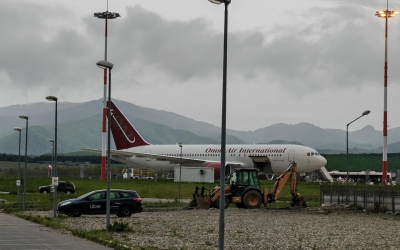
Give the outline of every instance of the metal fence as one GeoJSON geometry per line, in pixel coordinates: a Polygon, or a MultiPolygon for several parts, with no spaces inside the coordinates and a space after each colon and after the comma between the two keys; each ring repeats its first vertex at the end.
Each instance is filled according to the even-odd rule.
{"type": "Polygon", "coordinates": [[[385,186],[377,185],[356,185],[352,184],[346,185],[332,183],[329,185],[321,185],[320,194],[320,204],[333,204],[337,205],[342,204],[350,205],[372,211],[380,210],[381,211],[385,211],[400,212],[400,186],[389,185],[385,186]]]}

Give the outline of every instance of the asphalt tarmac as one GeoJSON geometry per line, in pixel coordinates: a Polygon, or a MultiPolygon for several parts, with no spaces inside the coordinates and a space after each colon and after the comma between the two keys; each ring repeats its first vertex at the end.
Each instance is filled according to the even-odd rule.
{"type": "Polygon", "coordinates": [[[3,250],[44,250],[49,249],[53,250],[58,249],[64,249],[85,250],[94,249],[99,250],[112,249],[78,237],[72,236],[68,234],[63,234],[61,233],[41,225],[30,222],[12,215],[0,213],[0,249],[3,250]]]}

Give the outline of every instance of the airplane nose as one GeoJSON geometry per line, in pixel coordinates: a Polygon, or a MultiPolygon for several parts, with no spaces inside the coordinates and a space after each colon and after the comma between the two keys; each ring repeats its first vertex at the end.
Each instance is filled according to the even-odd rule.
{"type": "Polygon", "coordinates": [[[327,160],[322,156],[321,155],[321,160],[320,161],[322,166],[325,166],[327,162],[327,160]]]}

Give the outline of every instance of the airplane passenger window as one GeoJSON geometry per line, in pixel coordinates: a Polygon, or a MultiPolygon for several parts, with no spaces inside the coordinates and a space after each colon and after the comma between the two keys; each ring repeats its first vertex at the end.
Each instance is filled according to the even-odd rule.
{"type": "Polygon", "coordinates": [[[308,151],[307,156],[310,156],[310,152],[309,153],[308,151]]]}

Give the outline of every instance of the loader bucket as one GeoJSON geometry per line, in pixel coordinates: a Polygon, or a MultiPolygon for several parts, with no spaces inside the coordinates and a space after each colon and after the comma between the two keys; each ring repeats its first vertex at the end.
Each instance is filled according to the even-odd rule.
{"type": "Polygon", "coordinates": [[[304,196],[295,196],[292,200],[291,205],[292,207],[297,206],[307,207],[306,200],[304,196]]]}
{"type": "Polygon", "coordinates": [[[193,200],[190,202],[189,207],[192,207],[200,209],[209,209],[211,204],[210,199],[211,198],[207,195],[204,195],[204,186],[200,194],[198,193],[199,189],[197,186],[195,192],[193,195],[193,200]]]}
{"type": "Polygon", "coordinates": [[[210,204],[209,197],[207,196],[203,196],[199,194],[194,194],[193,196],[193,200],[191,202],[189,206],[193,207],[200,209],[208,209],[210,208],[210,204]],[[192,206],[191,205],[192,203],[192,206]]]}

